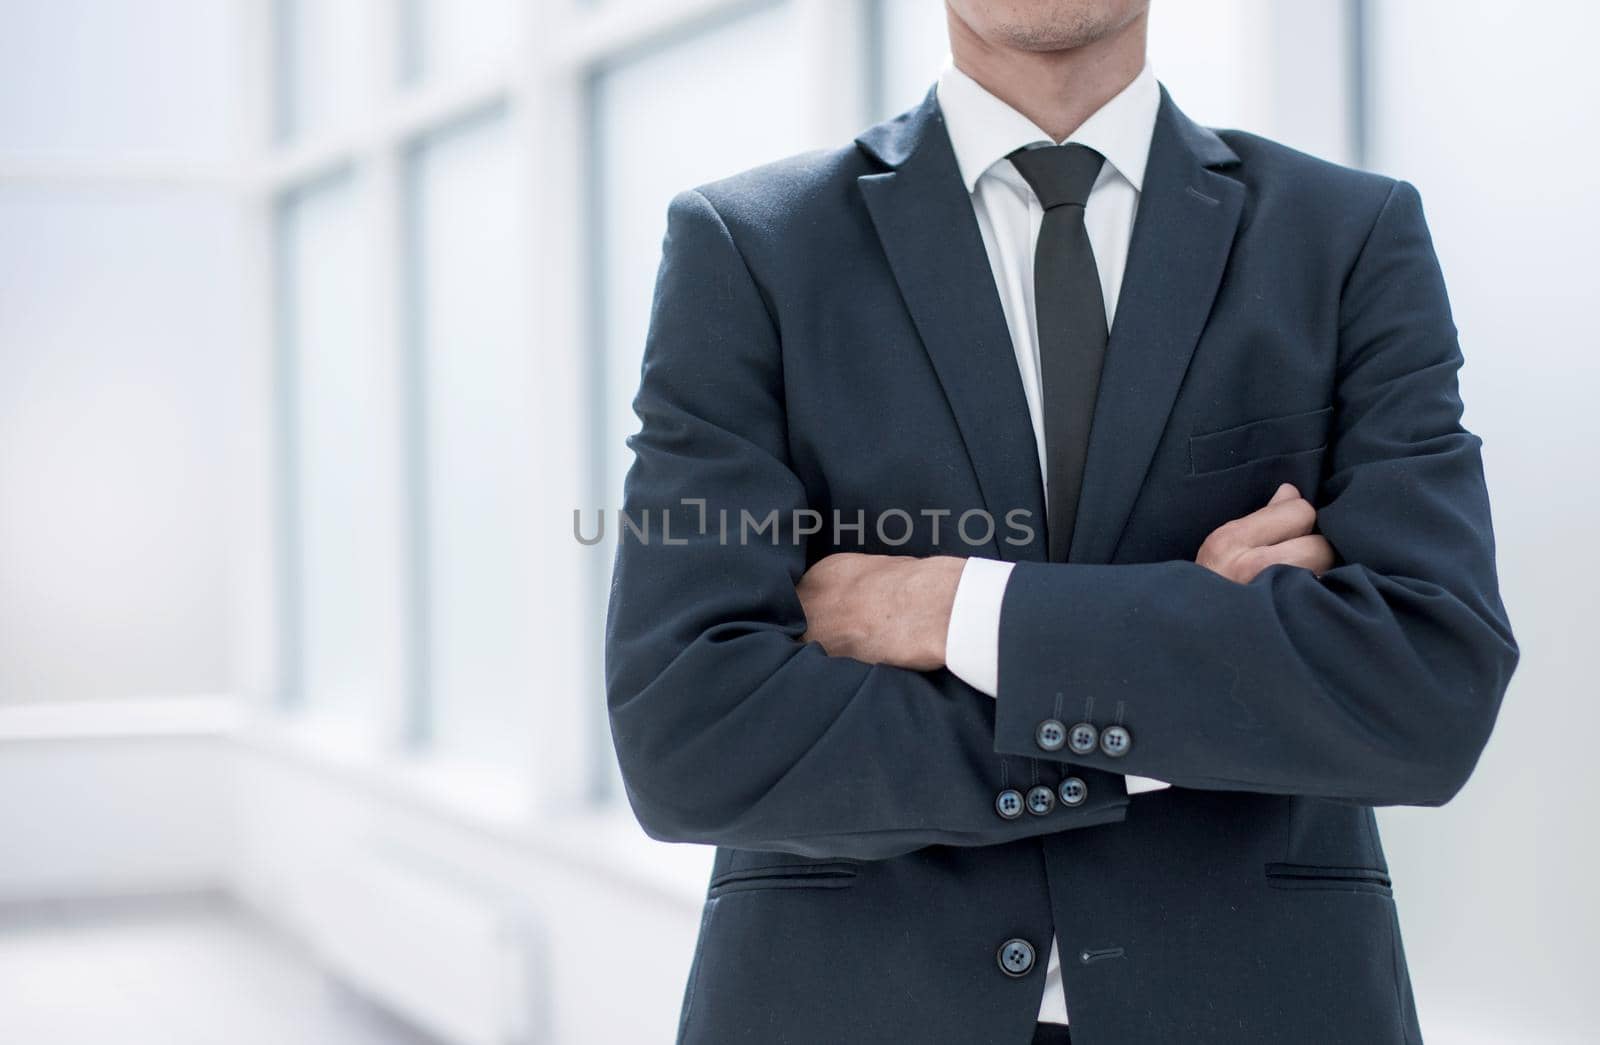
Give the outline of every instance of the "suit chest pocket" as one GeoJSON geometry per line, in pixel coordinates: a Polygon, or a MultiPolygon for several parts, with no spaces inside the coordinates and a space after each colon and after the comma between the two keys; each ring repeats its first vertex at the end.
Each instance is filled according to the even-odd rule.
{"type": "Polygon", "coordinates": [[[1332,407],[1265,418],[1223,429],[1192,434],[1189,438],[1190,476],[1197,476],[1226,471],[1261,462],[1290,457],[1318,458],[1327,443],[1332,407]]]}

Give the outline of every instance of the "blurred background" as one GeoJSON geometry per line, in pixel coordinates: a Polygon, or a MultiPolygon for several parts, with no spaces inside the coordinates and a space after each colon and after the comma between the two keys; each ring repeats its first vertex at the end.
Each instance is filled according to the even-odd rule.
{"type": "MultiPolygon", "coordinates": [[[[7,1042],[397,1042],[517,1045],[670,1041],[698,922],[709,850],[652,843],[632,823],[614,771],[598,675],[610,541],[586,549],[572,538],[572,509],[617,505],[638,364],[668,199],[679,189],[802,149],[834,145],[921,98],[945,58],[940,0],[0,0],[0,1038],[7,1042]]],[[[1477,776],[1447,808],[1381,812],[1423,1024],[1431,1042],[1595,1041],[1597,701],[1589,647],[1600,621],[1594,551],[1597,341],[1590,312],[1600,220],[1591,57],[1600,8],[1580,0],[1523,5],[1435,0],[1155,0],[1151,60],[1181,107],[1203,123],[1248,128],[1325,157],[1406,178],[1420,186],[1463,334],[1467,424],[1485,438],[1505,591],[1525,658],[1477,776]]]]}

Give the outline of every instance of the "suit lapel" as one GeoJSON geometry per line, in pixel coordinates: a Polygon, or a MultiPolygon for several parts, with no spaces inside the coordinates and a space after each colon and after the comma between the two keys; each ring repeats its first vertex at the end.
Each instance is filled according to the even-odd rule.
{"type": "Polygon", "coordinates": [[[1218,289],[1239,222],[1244,191],[1241,183],[1210,168],[1237,163],[1237,156],[1213,133],[1193,123],[1176,108],[1164,87],[1121,289],[1102,371],[1070,560],[1102,564],[1111,560],[1141,487],[1218,289]]]}
{"type": "Polygon", "coordinates": [[[858,184],[904,300],[932,362],[959,429],[997,534],[992,549],[1005,560],[1045,559],[1044,504],[1036,444],[1016,359],[982,238],[932,91],[917,109],[866,132],[857,142],[891,169],[859,177],[858,184]],[[1035,540],[1021,547],[1001,539],[1016,532],[1005,523],[1008,511],[1026,509],[1035,540]]]}
{"type": "MultiPolygon", "coordinates": [[[[918,108],[863,133],[857,143],[889,169],[857,180],[899,288],[944,389],[999,536],[1006,535],[1006,512],[1027,509],[1035,540],[1022,547],[995,541],[996,553],[1011,561],[1046,559],[1044,502],[1036,446],[1013,348],[968,193],[959,172],[933,91],[918,108]]],[[[1070,559],[1103,564],[1114,555],[1217,293],[1242,212],[1243,185],[1213,169],[1236,164],[1239,158],[1219,137],[1184,117],[1163,88],[1127,263],[1101,378],[1070,559]]]]}

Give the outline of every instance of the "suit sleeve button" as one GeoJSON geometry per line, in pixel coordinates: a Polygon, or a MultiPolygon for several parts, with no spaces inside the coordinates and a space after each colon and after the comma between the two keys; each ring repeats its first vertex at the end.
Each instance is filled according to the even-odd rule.
{"type": "Polygon", "coordinates": [[[1081,778],[1071,776],[1063,780],[1059,787],[1060,800],[1065,806],[1074,807],[1081,805],[1087,800],[1087,786],[1081,778]]]}
{"type": "Polygon", "coordinates": [[[1023,794],[1015,789],[1007,789],[1000,792],[995,798],[995,809],[1002,818],[1008,820],[1014,820],[1022,815],[1024,804],[1023,794]]]}
{"type": "Polygon", "coordinates": [[[1026,798],[1027,809],[1031,813],[1040,817],[1046,815],[1054,809],[1056,802],[1056,796],[1052,789],[1043,785],[1033,786],[1027,793],[1026,798]]]}
{"type": "Polygon", "coordinates": [[[1081,722],[1073,726],[1068,734],[1067,743],[1069,748],[1073,753],[1081,755],[1090,753],[1094,751],[1099,741],[1099,731],[1091,723],[1081,722]]]}
{"type": "Polygon", "coordinates": [[[1108,757],[1120,757],[1126,755],[1131,747],[1131,734],[1123,727],[1114,725],[1102,731],[1099,741],[1100,748],[1108,757]]]}
{"type": "Polygon", "coordinates": [[[1060,750],[1066,742],[1066,727],[1057,719],[1047,719],[1039,723],[1036,729],[1036,742],[1039,748],[1048,752],[1054,752],[1060,750]]]}

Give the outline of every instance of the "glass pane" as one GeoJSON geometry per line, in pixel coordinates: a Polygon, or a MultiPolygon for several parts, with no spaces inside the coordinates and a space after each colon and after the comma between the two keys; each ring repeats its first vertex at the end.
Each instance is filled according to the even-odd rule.
{"type": "Polygon", "coordinates": [[[371,0],[276,0],[276,128],[281,139],[300,138],[343,127],[366,115],[373,101],[372,88],[376,81],[376,12],[371,0]]]}
{"type": "Polygon", "coordinates": [[[873,114],[874,119],[886,118],[917,105],[935,81],[949,51],[945,5],[931,0],[874,0],[878,5],[878,38],[881,47],[880,66],[878,79],[881,111],[873,114]]]}
{"type": "Polygon", "coordinates": [[[600,204],[600,307],[606,376],[604,447],[606,451],[605,503],[617,504],[622,476],[632,458],[623,440],[638,427],[630,405],[638,386],[641,357],[669,200],[679,191],[821,143],[806,139],[802,59],[790,7],[777,6],[731,21],[695,37],[602,72],[595,83],[596,182],[600,204]]]}
{"type": "Polygon", "coordinates": [[[479,75],[505,62],[518,41],[522,30],[520,15],[524,5],[515,0],[402,0],[407,53],[405,57],[406,79],[414,81],[479,75]]]}
{"type": "Polygon", "coordinates": [[[428,682],[433,743],[438,751],[476,762],[522,766],[532,750],[532,711],[539,696],[530,667],[532,484],[536,476],[532,375],[525,309],[530,293],[524,222],[524,173],[503,108],[426,139],[411,157],[409,174],[418,381],[423,415],[422,483],[426,493],[425,551],[428,682]]]}
{"type": "Polygon", "coordinates": [[[375,335],[374,264],[366,188],[356,177],[347,176],[308,188],[285,202],[280,215],[280,267],[286,407],[290,441],[292,576],[291,630],[298,657],[298,698],[317,713],[371,722],[387,695],[392,701],[401,690],[393,666],[398,645],[399,555],[396,536],[399,500],[393,479],[393,448],[399,432],[394,422],[392,360],[375,335]]]}

